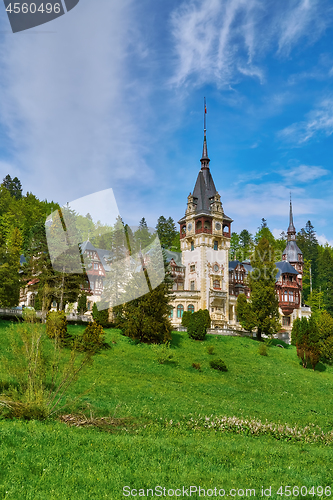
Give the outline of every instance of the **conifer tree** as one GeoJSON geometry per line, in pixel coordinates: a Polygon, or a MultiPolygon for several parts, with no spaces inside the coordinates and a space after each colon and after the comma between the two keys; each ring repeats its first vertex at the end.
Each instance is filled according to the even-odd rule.
{"type": "Polygon", "coordinates": [[[275,287],[276,275],[277,271],[274,260],[274,250],[266,238],[261,238],[253,253],[251,260],[251,265],[253,269],[249,276],[249,287],[251,291],[251,309],[254,314],[257,328],[257,339],[260,340],[263,333],[269,335],[276,333],[280,327],[278,307],[278,298],[276,294],[275,287]]]}

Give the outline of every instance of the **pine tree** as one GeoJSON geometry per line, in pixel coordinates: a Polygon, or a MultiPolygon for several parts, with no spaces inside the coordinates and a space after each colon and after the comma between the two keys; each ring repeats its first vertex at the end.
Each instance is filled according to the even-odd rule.
{"type": "Polygon", "coordinates": [[[3,179],[3,185],[9,192],[11,196],[17,199],[23,198],[22,197],[22,187],[21,183],[17,177],[14,177],[13,180],[9,174],[3,179]]]}
{"type": "Polygon", "coordinates": [[[275,289],[275,283],[277,271],[274,260],[274,250],[266,238],[261,238],[251,258],[251,265],[253,269],[249,276],[249,287],[251,291],[251,308],[256,319],[257,333],[257,339],[260,340],[263,333],[269,335],[276,333],[280,329],[278,306],[278,298],[275,289]]]}
{"type": "Polygon", "coordinates": [[[22,247],[22,236],[20,230],[17,228],[13,228],[7,239],[5,251],[3,253],[2,258],[3,260],[0,266],[0,304],[4,307],[13,307],[18,305],[20,294],[21,280],[19,272],[20,270],[20,259],[22,247]]]}

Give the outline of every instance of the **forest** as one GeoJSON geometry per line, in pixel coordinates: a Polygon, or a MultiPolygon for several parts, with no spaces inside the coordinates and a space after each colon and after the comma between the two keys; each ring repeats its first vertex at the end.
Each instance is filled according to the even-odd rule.
{"type": "MultiPolygon", "coordinates": [[[[32,193],[27,192],[24,196],[20,180],[16,177],[12,178],[7,174],[0,187],[0,307],[12,307],[18,305],[20,288],[32,280],[38,272],[41,276],[39,282],[31,285],[38,293],[40,303],[43,299],[41,291],[47,286],[55,293],[49,293],[47,301],[49,307],[52,300],[60,301],[60,290],[61,273],[54,271],[50,261],[45,234],[45,219],[61,207],[54,201],[40,200],[32,193]]],[[[333,248],[328,245],[319,245],[312,222],[308,220],[297,234],[297,244],[303,253],[304,262],[303,283],[303,303],[310,306],[314,312],[326,310],[333,315],[333,248]]],[[[247,260],[261,237],[266,237],[275,253],[275,261],[280,261],[287,241],[285,232],[279,238],[275,238],[268,226],[267,221],[263,218],[257,231],[254,235],[244,228],[240,233],[232,232],[229,259],[247,260]]],[[[85,217],[77,217],[83,241],[89,238],[96,247],[105,248],[112,246],[112,231],[101,231],[99,226],[94,225],[88,213],[85,217]]],[[[173,219],[160,216],[155,228],[163,248],[180,251],[179,234],[173,219]]],[[[73,275],[66,278],[62,309],[68,303],[76,300],[84,283],[84,278],[73,275]]],[[[149,242],[149,234],[146,221],[143,217],[138,226],[142,241],[149,242]]]]}

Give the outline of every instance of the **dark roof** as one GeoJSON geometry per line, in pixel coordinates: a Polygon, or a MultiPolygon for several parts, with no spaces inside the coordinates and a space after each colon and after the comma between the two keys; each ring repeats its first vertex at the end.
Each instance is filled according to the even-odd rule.
{"type": "Polygon", "coordinates": [[[292,240],[288,241],[285,249],[282,255],[286,255],[286,261],[291,262],[299,262],[298,255],[303,255],[302,252],[297,245],[296,241],[295,240],[292,240]]]}
{"type": "Polygon", "coordinates": [[[283,274],[287,273],[290,274],[297,275],[299,274],[295,269],[289,262],[286,261],[276,262],[276,266],[278,270],[276,276],[276,280],[278,280],[282,273],[283,274]]]}
{"type": "MultiPolygon", "coordinates": [[[[276,262],[275,264],[277,269],[276,276],[276,281],[278,280],[281,275],[286,273],[296,275],[300,274],[295,270],[295,269],[289,262],[285,261],[280,261],[282,262],[276,262]]],[[[234,261],[229,261],[229,271],[234,271],[238,264],[242,265],[247,273],[251,273],[253,269],[251,265],[248,260],[241,262],[238,260],[232,260],[234,261]]]]}
{"type": "Polygon", "coordinates": [[[240,262],[239,260],[232,260],[234,261],[229,261],[229,270],[234,270],[240,262]]]}
{"type": "Polygon", "coordinates": [[[97,250],[96,247],[93,246],[89,240],[80,244],[80,247],[83,254],[86,250],[97,250]]]}
{"type": "Polygon", "coordinates": [[[205,168],[200,170],[197,178],[193,193],[194,202],[196,205],[196,212],[202,212],[205,214],[210,214],[210,198],[214,197],[217,192],[211,173],[209,168],[205,168]]]}
{"type": "Polygon", "coordinates": [[[177,265],[177,266],[185,268],[186,266],[185,267],[182,263],[182,256],[181,252],[176,252],[168,250],[165,249],[164,252],[166,256],[166,262],[169,263],[172,258],[177,265]]]}
{"type": "Polygon", "coordinates": [[[229,261],[229,271],[234,270],[237,266],[238,264],[242,265],[247,273],[251,272],[252,271],[252,267],[249,262],[251,261],[244,261],[240,262],[239,260],[232,260],[234,261],[229,261]]]}

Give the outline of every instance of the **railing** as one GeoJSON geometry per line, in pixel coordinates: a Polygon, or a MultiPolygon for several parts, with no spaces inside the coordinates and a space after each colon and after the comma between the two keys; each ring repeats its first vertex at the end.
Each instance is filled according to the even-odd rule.
{"type": "MultiPolygon", "coordinates": [[[[8,308],[0,308],[0,316],[22,317],[22,309],[8,308]]],[[[77,315],[73,313],[68,313],[66,317],[68,321],[79,321],[88,322],[92,319],[88,316],[84,315],[77,315]]],[[[36,315],[39,319],[42,315],[41,311],[36,311],[36,315]]]]}

